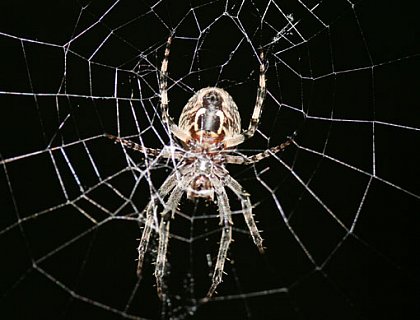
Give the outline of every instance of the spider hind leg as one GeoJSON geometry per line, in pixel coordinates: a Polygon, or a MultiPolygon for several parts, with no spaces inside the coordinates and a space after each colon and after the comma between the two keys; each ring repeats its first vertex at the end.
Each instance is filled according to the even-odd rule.
{"type": "Polygon", "coordinates": [[[227,187],[228,187],[234,192],[241,202],[243,215],[248,228],[254,243],[257,247],[260,253],[263,254],[265,250],[263,244],[263,240],[257,227],[253,215],[252,210],[252,206],[249,195],[235,179],[228,175],[225,179],[227,187]]]}
{"type": "Polygon", "coordinates": [[[222,232],[221,241],[220,245],[216,264],[214,272],[212,278],[212,284],[207,294],[207,298],[209,298],[215,293],[218,286],[222,281],[222,277],[224,272],[224,264],[226,260],[227,256],[227,252],[230,244],[232,240],[232,228],[229,224],[229,226],[224,226],[222,232]]]}
{"type": "Polygon", "coordinates": [[[219,179],[215,179],[212,181],[215,188],[215,192],[217,197],[217,201],[220,218],[220,224],[223,225],[221,239],[215,267],[212,278],[212,284],[207,294],[207,298],[210,298],[215,292],[218,285],[222,282],[222,278],[224,270],[224,265],[227,258],[227,252],[229,248],[230,244],[232,240],[232,227],[233,223],[232,219],[232,215],[226,191],[219,179]]]}
{"type": "Polygon", "coordinates": [[[177,207],[179,203],[184,192],[183,186],[188,185],[191,181],[191,177],[182,179],[180,184],[175,187],[171,193],[166,203],[165,203],[163,212],[161,213],[161,217],[159,229],[159,239],[158,250],[155,267],[155,274],[157,289],[157,293],[161,300],[164,300],[166,288],[164,281],[164,277],[166,273],[166,260],[169,239],[170,221],[174,216],[177,207]]]}

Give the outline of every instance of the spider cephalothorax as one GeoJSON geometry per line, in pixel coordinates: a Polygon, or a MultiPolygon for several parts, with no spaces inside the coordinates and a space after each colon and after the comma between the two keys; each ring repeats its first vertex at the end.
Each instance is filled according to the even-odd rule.
{"type": "Polygon", "coordinates": [[[254,110],[247,130],[241,131],[241,121],[237,105],[226,91],[217,87],[209,87],[201,89],[192,96],[182,110],[178,126],[173,122],[168,113],[167,80],[167,69],[170,46],[172,38],[168,37],[165,53],[160,72],[160,86],[162,119],[176,139],[180,141],[181,147],[175,151],[166,149],[159,150],[145,147],[124,139],[111,135],[106,136],[130,148],[137,150],[150,156],[169,158],[173,159],[177,162],[175,168],[149,202],[145,209],[145,225],[138,249],[138,258],[137,275],[141,275],[144,258],[152,230],[158,231],[159,239],[155,269],[158,296],[163,299],[165,294],[164,278],[166,269],[166,256],[169,237],[170,220],[174,218],[176,210],[183,194],[186,193],[188,199],[202,198],[217,202],[222,233],[218,254],[212,280],[212,284],[207,294],[208,298],[212,296],[221,281],[227,253],[232,237],[232,215],[227,194],[225,188],[229,188],[240,200],[245,221],[255,244],[260,252],[264,253],[263,241],[257,228],[253,217],[250,196],[225,168],[225,164],[252,164],[286,148],[292,142],[292,138],[279,145],[252,156],[247,156],[230,153],[235,147],[254,135],[259,123],[262,107],[266,92],[264,59],[261,53],[259,84],[254,110]],[[157,218],[154,214],[154,209],[164,198],[163,210],[157,218]],[[159,225],[154,224],[158,220],[159,225]]]}

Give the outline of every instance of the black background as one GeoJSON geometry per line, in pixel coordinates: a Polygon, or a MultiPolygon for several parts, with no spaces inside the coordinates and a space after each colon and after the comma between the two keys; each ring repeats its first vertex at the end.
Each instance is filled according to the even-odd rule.
{"type": "MultiPolygon", "coordinates": [[[[0,243],[1,247],[0,310],[4,319],[120,319],[124,318],[263,319],[402,319],[420,316],[418,287],[419,165],[419,26],[414,8],[407,3],[359,1],[353,9],[347,1],[323,1],[314,12],[330,27],[326,28],[295,1],[277,2],[285,13],[293,12],[298,31],[308,41],[284,51],[291,44],[283,40],[267,45],[286,22],[274,5],[258,4],[245,0],[237,20],[222,15],[226,2],[216,1],[199,8],[196,2],[163,1],[156,4],[149,1],[35,2],[14,1],[0,3],[0,117],[2,169],[0,243]],[[289,147],[280,159],[272,158],[249,168],[233,167],[229,169],[251,194],[268,252],[260,257],[248,235],[240,214],[234,217],[236,230],[225,277],[214,302],[200,303],[210,283],[206,254],[216,255],[219,238],[217,218],[200,219],[216,213],[215,206],[182,202],[180,209],[194,220],[178,217],[173,224],[169,256],[171,301],[162,306],[154,292],[153,254],[148,259],[142,282],[138,283],[134,272],[139,229],[134,215],[148,202],[149,184],[142,178],[136,188],[132,172],[128,170],[109,180],[111,188],[102,182],[128,166],[122,149],[101,136],[106,132],[116,134],[120,123],[122,137],[139,135],[130,106],[131,93],[144,144],[157,148],[170,140],[158,118],[157,73],[167,35],[176,27],[169,68],[171,77],[169,94],[172,116],[177,119],[186,100],[199,88],[214,84],[229,90],[239,107],[245,127],[255,101],[259,46],[267,52],[267,82],[269,93],[261,125],[261,133],[239,147],[245,153],[276,145],[297,129],[297,145],[289,147]],[[123,203],[114,190],[131,196],[134,204],[118,211],[116,218],[108,219],[123,203]],[[119,116],[117,120],[114,93],[116,68],[123,70],[118,72],[119,116]],[[87,149],[101,177],[99,182],[87,153],[87,149]],[[99,209],[80,195],[85,195],[107,210],[99,209]],[[180,241],[175,236],[197,239],[190,243],[180,241]],[[292,234],[296,234],[309,252],[304,251],[292,234]],[[142,82],[138,90],[136,71],[142,82]],[[376,162],[373,166],[373,137],[376,162]],[[138,104],[140,93],[146,102],[138,104]],[[73,169],[81,184],[74,180],[73,169]],[[115,3],[109,14],[103,13],[115,3]]],[[[158,187],[169,172],[170,165],[152,171],[153,184],[158,187]]],[[[143,156],[127,150],[131,159],[143,169],[143,156]]],[[[235,15],[242,2],[228,2],[229,13],[235,15]]],[[[287,38],[296,43],[300,40],[296,32],[287,38]]],[[[239,209],[237,201],[232,201],[232,209],[239,209]]]]}

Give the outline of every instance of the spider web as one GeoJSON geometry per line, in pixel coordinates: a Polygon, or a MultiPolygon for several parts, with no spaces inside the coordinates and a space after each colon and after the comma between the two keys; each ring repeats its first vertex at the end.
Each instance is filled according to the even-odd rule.
{"type": "Polygon", "coordinates": [[[0,15],[1,195],[0,241],[2,255],[0,289],[1,314],[8,319],[80,318],[123,319],[205,319],[209,318],[248,319],[400,319],[419,315],[418,249],[420,134],[418,106],[419,96],[419,31],[415,9],[406,3],[363,1],[207,1],[78,1],[39,3],[0,3],[0,15]],[[176,121],[187,99],[203,86],[219,86],[230,92],[239,108],[244,128],[249,123],[258,84],[259,53],[262,48],[267,58],[267,96],[260,126],[254,137],[240,146],[238,152],[249,156],[280,143],[296,130],[295,143],[283,152],[251,166],[229,166],[229,170],[251,195],[258,227],[263,231],[267,252],[261,257],[251,240],[236,199],[229,193],[234,216],[234,239],[218,293],[209,303],[202,300],[210,286],[220,235],[216,206],[183,198],[171,227],[168,258],[168,299],[162,303],[157,299],[153,273],[157,237],[152,238],[141,281],[135,275],[138,240],[142,223],[139,214],[176,164],[172,161],[152,158],[113,143],[103,135],[110,133],[156,149],[175,144],[159,116],[158,74],[166,40],[175,31],[169,64],[170,114],[176,121]]]}

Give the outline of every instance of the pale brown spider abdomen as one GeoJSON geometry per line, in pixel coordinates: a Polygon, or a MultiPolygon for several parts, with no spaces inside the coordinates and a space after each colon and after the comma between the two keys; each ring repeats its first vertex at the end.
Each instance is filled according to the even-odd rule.
{"type": "Polygon", "coordinates": [[[241,133],[241,121],[237,106],[228,92],[220,88],[214,87],[208,87],[200,90],[190,98],[188,102],[183,109],[179,121],[179,128],[185,132],[188,132],[193,140],[198,140],[201,144],[205,143],[213,145],[227,138],[235,137],[241,133]]]}

